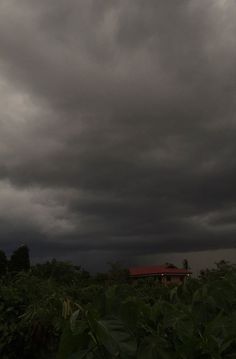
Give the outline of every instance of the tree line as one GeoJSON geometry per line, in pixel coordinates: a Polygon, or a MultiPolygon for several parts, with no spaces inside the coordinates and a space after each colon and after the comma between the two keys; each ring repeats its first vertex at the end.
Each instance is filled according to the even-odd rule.
{"type": "Polygon", "coordinates": [[[28,271],[30,268],[30,261],[29,250],[27,246],[25,245],[21,245],[20,247],[15,250],[12,254],[9,259],[7,257],[4,251],[0,249],[0,276],[4,276],[7,272],[15,272],[28,271]]]}

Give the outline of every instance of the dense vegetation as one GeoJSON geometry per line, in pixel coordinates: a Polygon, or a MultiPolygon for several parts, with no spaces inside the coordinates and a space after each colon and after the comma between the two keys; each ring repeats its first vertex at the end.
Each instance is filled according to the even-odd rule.
{"type": "Polygon", "coordinates": [[[16,255],[14,255],[10,266],[4,255],[0,255],[0,267],[5,266],[6,270],[1,270],[0,301],[0,359],[48,358],[69,359],[117,358],[128,359],[134,358],[157,359],[205,359],[236,358],[236,266],[223,262],[218,263],[216,269],[203,272],[198,279],[189,279],[181,286],[166,287],[149,280],[143,280],[134,285],[129,283],[126,271],[113,264],[109,273],[92,277],[80,268],[64,262],[53,261],[30,267],[25,247],[16,261],[21,266],[13,265],[16,255]]]}

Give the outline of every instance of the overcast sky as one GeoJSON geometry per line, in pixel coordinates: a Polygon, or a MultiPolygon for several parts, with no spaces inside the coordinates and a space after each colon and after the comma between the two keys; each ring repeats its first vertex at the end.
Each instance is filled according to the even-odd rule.
{"type": "Polygon", "coordinates": [[[73,261],[89,269],[100,270],[108,260],[122,260],[128,265],[162,262],[168,259],[181,261],[185,257],[202,267],[221,258],[236,260],[236,46],[236,2],[232,0],[42,0],[0,0],[0,234],[1,246],[8,254],[20,244],[25,242],[30,247],[32,260],[41,261],[54,257],[73,261]]]}

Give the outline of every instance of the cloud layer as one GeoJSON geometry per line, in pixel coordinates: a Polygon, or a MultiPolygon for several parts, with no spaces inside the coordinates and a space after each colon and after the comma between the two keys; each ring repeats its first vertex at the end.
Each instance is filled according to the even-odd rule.
{"type": "Polygon", "coordinates": [[[20,7],[16,0],[3,0],[0,5],[0,233],[3,245],[8,248],[25,241],[29,244],[35,257],[64,254],[71,259],[78,252],[88,253],[95,251],[103,258],[105,252],[122,253],[133,261],[140,254],[184,252],[232,248],[236,247],[236,161],[235,123],[236,51],[234,44],[236,33],[236,7],[233,0],[195,0],[167,1],[142,0],[118,1],[91,0],[74,2],[70,0],[38,1],[22,0],[20,7]]]}

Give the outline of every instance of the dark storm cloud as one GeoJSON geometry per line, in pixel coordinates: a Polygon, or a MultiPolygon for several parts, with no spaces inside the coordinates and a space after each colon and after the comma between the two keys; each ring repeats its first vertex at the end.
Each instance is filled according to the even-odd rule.
{"type": "Polygon", "coordinates": [[[236,7],[233,1],[216,0],[212,1],[101,1],[22,1],[20,6],[15,0],[3,0],[0,6],[0,101],[1,108],[0,157],[0,208],[2,243],[7,244],[28,240],[35,255],[70,253],[91,251],[140,254],[168,252],[181,252],[235,247],[236,215],[235,113],[236,57],[234,42],[236,31],[235,19],[236,7]]]}

